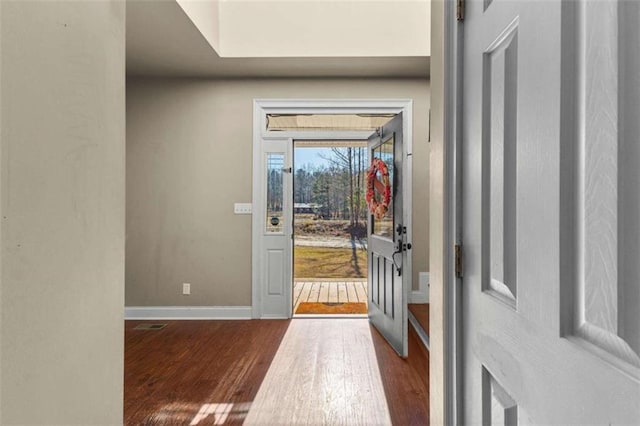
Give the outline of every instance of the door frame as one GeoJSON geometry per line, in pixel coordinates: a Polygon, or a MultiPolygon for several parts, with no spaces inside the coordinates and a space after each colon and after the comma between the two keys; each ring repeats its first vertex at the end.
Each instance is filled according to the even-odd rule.
{"type": "MultiPolygon", "coordinates": [[[[371,132],[367,131],[289,131],[267,132],[267,114],[376,114],[403,113],[403,131],[405,136],[404,151],[405,173],[402,181],[404,202],[403,222],[407,224],[407,239],[412,242],[412,157],[413,99],[254,99],[253,120],[253,151],[252,204],[253,208],[252,223],[252,319],[264,318],[262,306],[262,293],[266,282],[261,275],[263,259],[263,238],[264,234],[261,230],[261,213],[264,201],[264,177],[262,173],[262,144],[264,140],[284,139],[295,140],[311,139],[316,140],[328,140],[343,139],[366,140],[371,132]]],[[[404,291],[406,300],[412,287],[412,256],[407,256],[407,280],[404,291]]],[[[293,314],[293,305],[289,302],[287,311],[276,318],[291,318],[293,314]]],[[[287,291],[292,292],[292,280],[286,286],[287,291]]]]}
{"type": "Polygon", "coordinates": [[[461,220],[462,216],[461,181],[461,112],[463,96],[462,76],[463,20],[457,20],[457,0],[439,0],[431,2],[431,60],[430,65],[431,95],[431,115],[430,202],[430,325],[430,416],[432,424],[461,425],[461,413],[464,402],[462,398],[462,353],[461,346],[462,330],[461,326],[462,310],[462,279],[456,276],[455,245],[463,246],[461,220]]]}

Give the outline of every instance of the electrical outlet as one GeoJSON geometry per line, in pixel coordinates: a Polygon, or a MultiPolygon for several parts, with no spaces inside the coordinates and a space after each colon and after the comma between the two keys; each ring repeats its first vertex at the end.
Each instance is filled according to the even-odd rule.
{"type": "Polygon", "coordinates": [[[189,295],[191,294],[190,289],[190,283],[183,283],[182,286],[182,294],[185,295],[189,295]]]}
{"type": "Polygon", "coordinates": [[[237,214],[252,214],[252,204],[250,203],[235,203],[234,206],[234,213],[237,214]]]}

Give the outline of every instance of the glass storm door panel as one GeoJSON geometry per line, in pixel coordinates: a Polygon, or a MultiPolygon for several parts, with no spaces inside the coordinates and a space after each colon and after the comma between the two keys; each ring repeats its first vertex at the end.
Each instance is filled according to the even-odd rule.
{"type": "MultiPolygon", "coordinates": [[[[392,134],[383,142],[373,148],[373,158],[377,158],[383,161],[387,168],[389,175],[388,179],[390,183],[393,183],[395,175],[394,170],[395,166],[394,166],[395,135],[392,134]]],[[[373,214],[372,216],[373,230],[373,234],[379,236],[393,239],[394,211],[394,202],[395,196],[392,195],[391,200],[386,214],[378,220],[373,214]]],[[[383,200],[377,200],[378,202],[383,200]]]]}
{"type": "MultiPolygon", "coordinates": [[[[391,191],[388,209],[384,214],[369,212],[368,231],[368,298],[369,296],[368,313],[371,322],[380,332],[400,356],[407,357],[407,323],[406,288],[408,275],[403,270],[403,265],[407,264],[407,254],[406,229],[402,223],[403,213],[402,186],[403,154],[402,113],[398,115],[377,131],[369,138],[368,145],[371,161],[378,159],[382,161],[388,170],[388,181],[391,191]]],[[[374,197],[378,204],[384,204],[384,195],[385,179],[379,172],[374,179],[374,197]]]]}
{"type": "Polygon", "coordinates": [[[284,194],[283,190],[284,184],[285,162],[285,152],[268,152],[266,155],[266,180],[267,184],[266,191],[266,203],[265,232],[271,234],[279,234],[283,233],[284,227],[283,212],[284,214],[284,194]]]}

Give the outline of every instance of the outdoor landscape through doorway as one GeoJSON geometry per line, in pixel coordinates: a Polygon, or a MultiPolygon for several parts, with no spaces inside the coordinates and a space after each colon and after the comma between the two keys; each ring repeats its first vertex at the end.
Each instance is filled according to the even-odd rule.
{"type": "Polygon", "coordinates": [[[293,220],[293,315],[367,315],[367,208],[365,200],[368,155],[366,141],[302,141],[294,141],[293,220]]]}

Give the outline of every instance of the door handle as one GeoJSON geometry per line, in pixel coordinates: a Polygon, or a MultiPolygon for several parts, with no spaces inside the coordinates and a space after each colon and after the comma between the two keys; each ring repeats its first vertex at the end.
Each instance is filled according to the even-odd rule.
{"type": "Polygon", "coordinates": [[[398,239],[396,246],[396,248],[394,254],[398,254],[411,249],[412,248],[412,244],[410,243],[405,243],[400,239],[398,239]]]}
{"type": "Polygon", "coordinates": [[[403,240],[399,239],[398,238],[395,249],[391,257],[391,258],[399,276],[403,275],[402,274],[402,265],[398,265],[396,261],[396,255],[402,253],[404,248],[403,240]]]}

